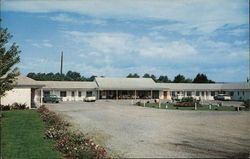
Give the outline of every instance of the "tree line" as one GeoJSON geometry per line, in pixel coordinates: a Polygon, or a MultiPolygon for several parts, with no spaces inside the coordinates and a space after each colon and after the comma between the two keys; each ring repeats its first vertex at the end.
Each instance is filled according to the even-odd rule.
{"type": "MultiPolygon", "coordinates": [[[[207,78],[206,74],[200,73],[198,73],[194,79],[188,78],[187,78],[183,75],[179,74],[176,76],[175,76],[173,80],[169,79],[168,76],[161,75],[157,79],[155,75],[151,74],[151,75],[147,73],[146,73],[141,77],[144,78],[152,78],[155,82],[160,83],[214,83],[216,82],[207,78]]],[[[131,74],[131,73],[126,77],[129,78],[140,78],[140,77],[137,73],[131,74]]]]}
{"type": "MultiPolygon", "coordinates": [[[[87,77],[81,76],[81,74],[80,73],[72,71],[68,71],[66,74],[54,73],[29,73],[28,72],[27,77],[31,78],[35,80],[42,81],[94,81],[95,77],[98,77],[96,76],[87,77]]],[[[162,75],[157,78],[155,75],[146,73],[141,77],[144,78],[152,78],[155,82],[162,83],[216,83],[213,81],[208,79],[206,75],[201,73],[202,74],[198,73],[194,79],[187,78],[186,79],[184,75],[179,74],[176,76],[175,76],[173,80],[169,79],[168,76],[166,76],[162,75]]],[[[132,74],[131,72],[127,77],[128,78],[140,78],[140,76],[136,73],[132,74]]],[[[100,76],[103,77],[105,76],[100,76]]]]}
{"type": "Polygon", "coordinates": [[[49,72],[51,73],[29,73],[28,72],[27,77],[31,78],[35,80],[42,81],[93,81],[97,76],[86,77],[82,76],[81,75],[80,73],[72,71],[68,71],[66,74],[55,73],[49,72]]]}

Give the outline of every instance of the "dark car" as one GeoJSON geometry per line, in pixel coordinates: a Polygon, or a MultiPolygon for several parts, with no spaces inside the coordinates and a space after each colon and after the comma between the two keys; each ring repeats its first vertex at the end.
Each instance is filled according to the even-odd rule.
{"type": "Polygon", "coordinates": [[[63,100],[62,99],[62,98],[55,95],[49,94],[51,95],[44,95],[43,100],[44,103],[50,102],[54,103],[58,103],[63,100]]]}

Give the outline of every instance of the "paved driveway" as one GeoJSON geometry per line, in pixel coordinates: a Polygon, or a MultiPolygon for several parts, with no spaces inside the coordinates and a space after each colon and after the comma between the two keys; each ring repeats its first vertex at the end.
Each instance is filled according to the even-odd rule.
{"type": "Polygon", "coordinates": [[[236,156],[241,157],[248,157],[250,148],[250,112],[243,112],[191,111],[169,110],[161,110],[157,109],[140,107],[131,105],[129,101],[107,101],[103,100],[92,103],[80,102],[71,102],[56,104],[46,104],[49,108],[63,115],[80,129],[85,132],[95,135],[96,139],[110,149],[121,154],[125,157],[232,157],[236,156]]]}

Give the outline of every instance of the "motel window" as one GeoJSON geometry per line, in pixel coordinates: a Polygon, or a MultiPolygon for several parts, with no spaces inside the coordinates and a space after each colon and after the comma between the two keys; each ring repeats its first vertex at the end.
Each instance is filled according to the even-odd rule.
{"type": "Polygon", "coordinates": [[[230,96],[234,96],[234,92],[230,92],[230,96]]]}
{"type": "Polygon", "coordinates": [[[67,95],[66,91],[60,91],[60,97],[66,97],[67,95]]]}
{"type": "Polygon", "coordinates": [[[191,91],[187,91],[187,96],[191,96],[192,91],[191,93],[191,91]]]}
{"type": "Polygon", "coordinates": [[[237,92],[238,94],[239,97],[239,92],[237,92]]]}
{"type": "Polygon", "coordinates": [[[87,91],[86,96],[88,97],[92,96],[92,91],[87,91]]]}
{"type": "Polygon", "coordinates": [[[71,93],[72,98],[73,97],[75,96],[75,92],[73,90],[71,93]]]}
{"type": "Polygon", "coordinates": [[[49,95],[50,95],[50,91],[45,91],[43,92],[44,96],[49,95]]]}
{"type": "Polygon", "coordinates": [[[243,96],[245,95],[245,92],[242,92],[243,96]]]}
{"type": "Polygon", "coordinates": [[[81,97],[82,95],[80,90],[78,93],[78,97],[81,97]]]}
{"type": "Polygon", "coordinates": [[[171,92],[172,96],[175,96],[175,92],[173,91],[171,92]]]}
{"type": "Polygon", "coordinates": [[[212,91],[211,94],[211,96],[215,96],[215,91],[212,91]]]}
{"type": "Polygon", "coordinates": [[[198,90],[196,93],[196,96],[200,96],[200,92],[198,90]]]}

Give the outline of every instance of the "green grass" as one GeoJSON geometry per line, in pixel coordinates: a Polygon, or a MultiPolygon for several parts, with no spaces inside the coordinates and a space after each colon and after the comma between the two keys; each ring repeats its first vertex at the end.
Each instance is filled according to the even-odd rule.
{"type": "MultiPolygon", "coordinates": [[[[235,107],[231,106],[211,106],[211,108],[210,110],[208,105],[204,105],[202,106],[197,108],[197,110],[208,111],[235,111],[235,107]]],[[[167,103],[168,107],[167,109],[174,110],[172,109],[177,110],[195,110],[194,107],[177,107],[172,104],[168,104],[167,103]]],[[[158,108],[159,110],[159,105],[154,103],[145,103],[145,107],[158,108]]],[[[166,104],[164,103],[162,103],[160,109],[166,109],[166,104]]],[[[142,103],[138,106],[144,106],[144,104],[142,103]]],[[[243,110],[245,110],[244,108],[243,110]]]]}
{"type": "Polygon", "coordinates": [[[40,118],[38,112],[34,110],[24,110],[20,111],[16,110],[17,111],[4,111],[0,112],[4,116],[0,118],[1,122],[0,124],[1,128],[1,153],[0,158],[8,159],[17,158],[27,159],[34,158],[40,159],[43,158],[62,158],[59,152],[53,149],[54,142],[50,140],[44,139],[45,125],[40,118]]]}

